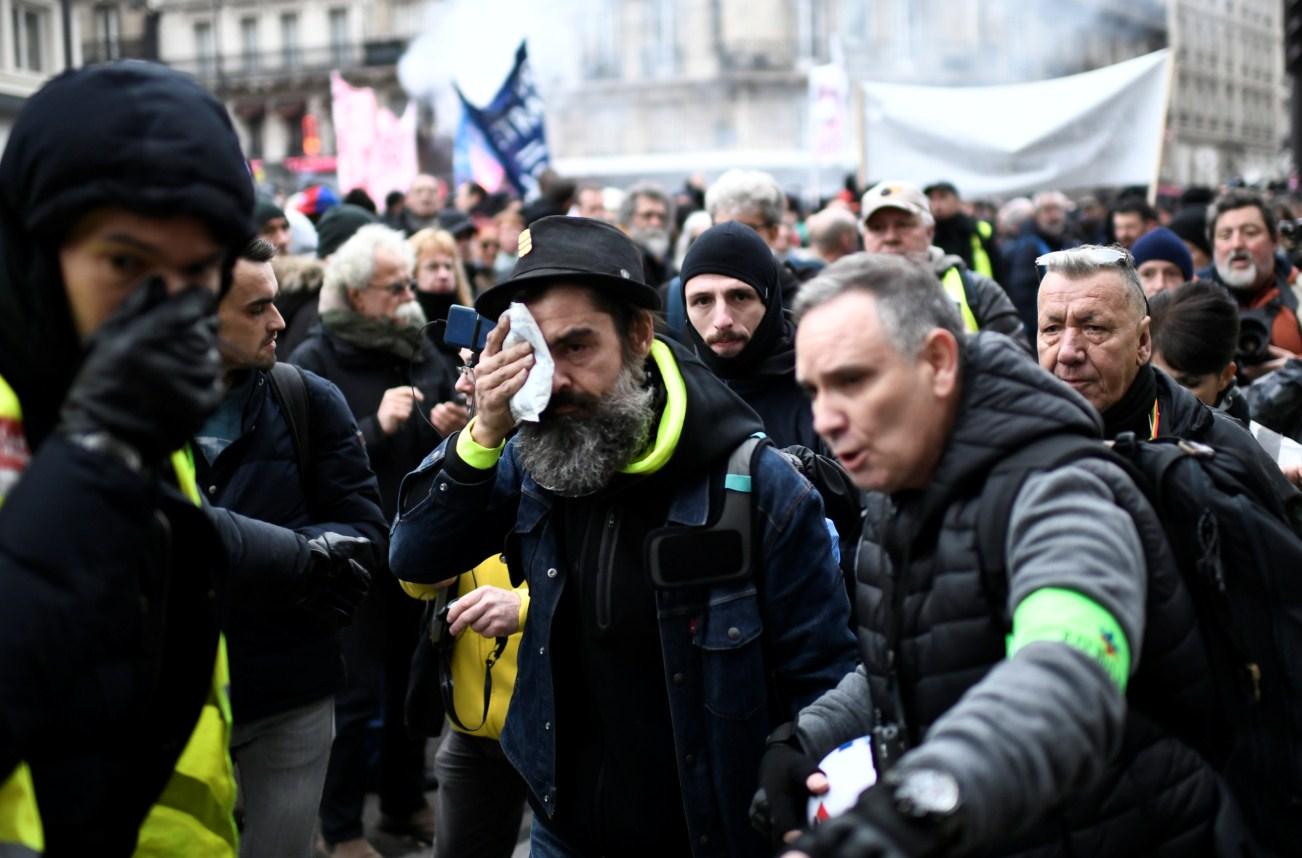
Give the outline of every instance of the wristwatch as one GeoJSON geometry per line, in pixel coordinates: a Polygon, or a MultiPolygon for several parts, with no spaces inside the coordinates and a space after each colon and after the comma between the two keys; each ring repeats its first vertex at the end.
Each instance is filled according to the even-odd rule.
{"type": "Polygon", "coordinates": [[[949,773],[934,769],[919,768],[903,772],[896,770],[889,773],[883,781],[894,787],[894,797],[897,810],[904,816],[921,821],[927,820],[939,822],[953,817],[961,805],[961,798],[957,782],[949,773]]]}

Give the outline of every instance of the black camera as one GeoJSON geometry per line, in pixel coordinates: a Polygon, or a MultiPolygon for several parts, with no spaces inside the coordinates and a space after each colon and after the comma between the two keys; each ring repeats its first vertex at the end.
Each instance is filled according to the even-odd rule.
{"type": "MultiPolygon", "coordinates": [[[[431,642],[437,648],[450,647],[454,640],[450,630],[450,623],[448,619],[448,613],[452,606],[456,604],[458,599],[454,598],[443,601],[447,596],[439,594],[443,597],[438,600],[444,602],[436,608],[436,612],[430,622],[428,635],[431,642]]],[[[445,595],[452,588],[450,587],[443,591],[445,595]]]]}
{"type": "Polygon", "coordinates": [[[1264,310],[1258,309],[1240,311],[1238,343],[1235,358],[1240,366],[1256,365],[1268,361],[1271,356],[1269,349],[1271,334],[1272,320],[1264,310]]]}

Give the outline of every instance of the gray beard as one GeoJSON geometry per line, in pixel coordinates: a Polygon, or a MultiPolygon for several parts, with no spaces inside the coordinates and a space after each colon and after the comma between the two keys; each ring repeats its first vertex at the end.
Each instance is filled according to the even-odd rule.
{"type": "Polygon", "coordinates": [[[544,414],[539,422],[521,424],[516,440],[517,452],[521,465],[540,486],[562,497],[582,497],[600,490],[647,445],[654,416],[652,405],[653,391],[642,386],[643,371],[639,368],[624,367],[613,391],[600,400],[588,413],[544,414]]]}
{"type": "Polygon", "coordinates": [[[1216,269],[1219,277],[1223,283],[1233,289],[1246,291],[1255,286],[1259,273],[1255,264],[1245,269],[1232,269],[1228,263],[1216,263],[1216,269]]]}

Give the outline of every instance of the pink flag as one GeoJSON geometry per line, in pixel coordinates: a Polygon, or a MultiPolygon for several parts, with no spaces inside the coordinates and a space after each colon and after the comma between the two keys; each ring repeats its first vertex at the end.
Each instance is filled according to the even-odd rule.
{"type": "Polygon", "coordinates": [[[409,103],[400,119],[386,107],[379,107],[373,89],[349,85],[337,72],[331,72],[332,112],[337,154],[337,179],[340,191],[345,192],[360,187],[366,189],[373,199],[380,200],[391,190],[405,190],[418,173],[416,138],[416,112],[414,103],[409,103]]]}

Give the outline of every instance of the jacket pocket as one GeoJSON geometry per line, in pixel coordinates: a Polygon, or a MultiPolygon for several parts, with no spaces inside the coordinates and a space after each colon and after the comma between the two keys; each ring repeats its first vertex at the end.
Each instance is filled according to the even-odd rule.
{"type": "Polygon", "coordinates": [[[711,599],[693,635],[692,644],[698,650],[701,664],[704,700],[707,710],[719,717],[739,720],[749,718],[764,706],[767,687],[762,638],[763,626],[754,588],[745,591],[711,599]]]}

